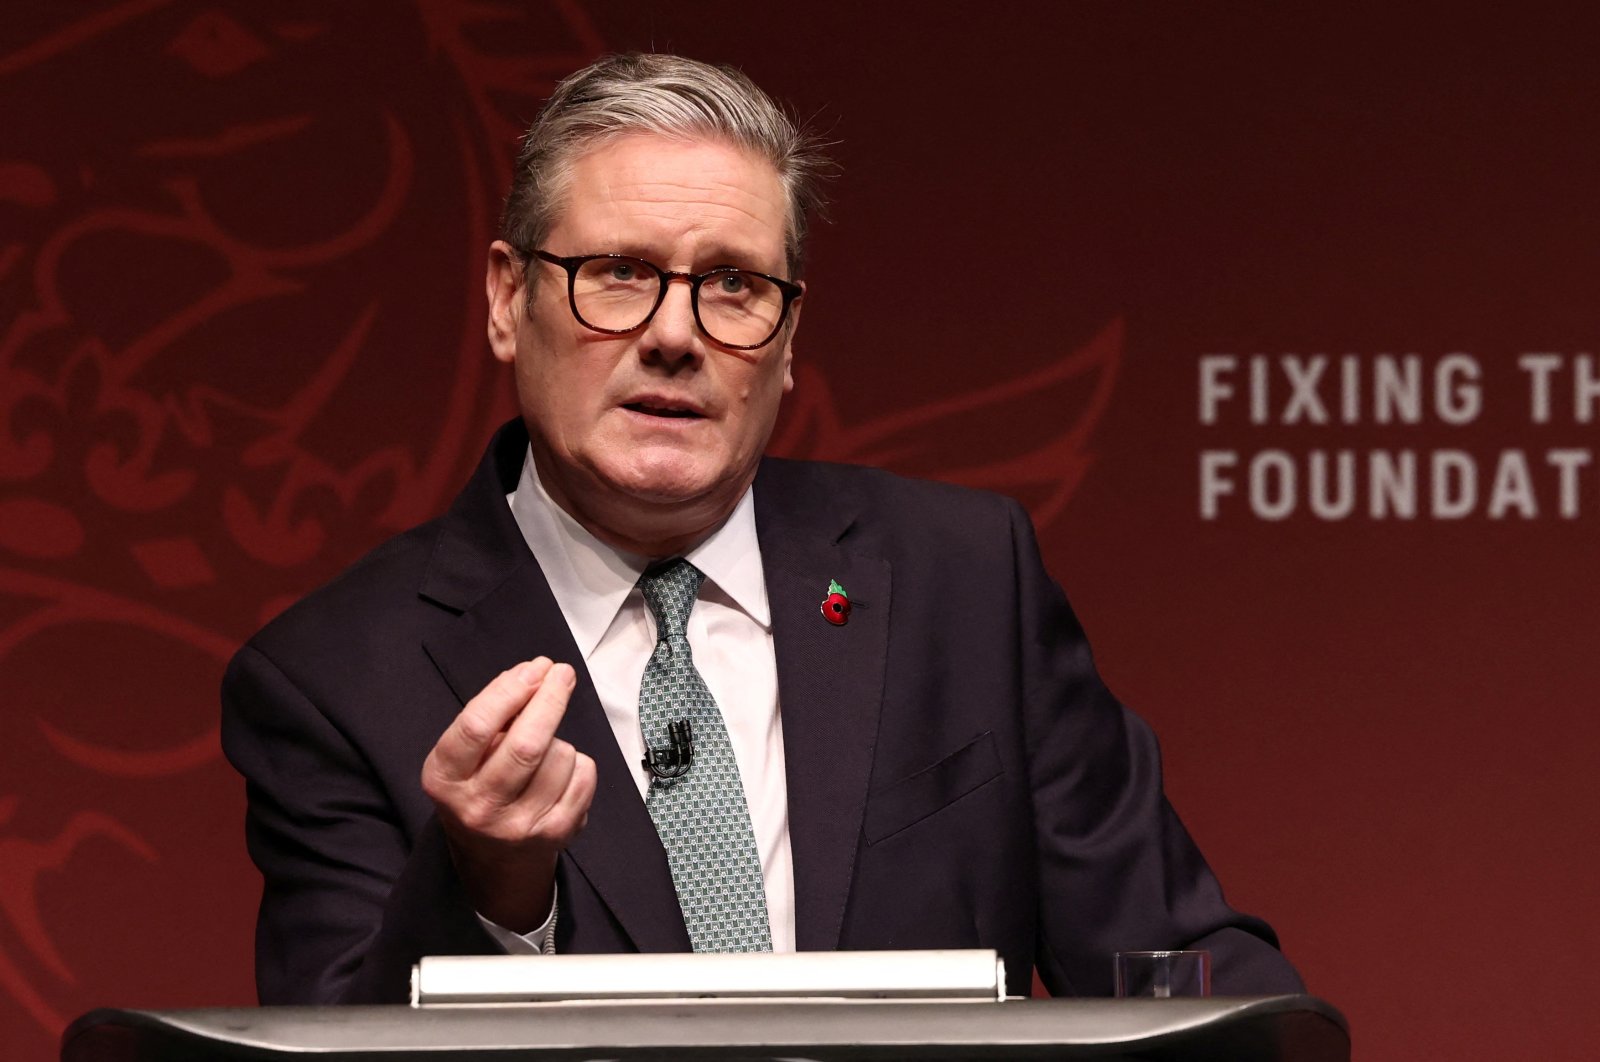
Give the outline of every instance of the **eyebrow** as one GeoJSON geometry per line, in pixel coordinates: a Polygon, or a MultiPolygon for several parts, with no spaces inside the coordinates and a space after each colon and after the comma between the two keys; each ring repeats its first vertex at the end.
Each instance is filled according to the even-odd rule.
{"type": "MultiPolygon", "coordinates": [[[[727,267],[758,271],[771,271],[760,264],[761,256],[747,248],[740,248],[725,244],[716,244],[698,250],[692,260],[691,271],[701,272],[711,269],[727,267]]],[[[667,257],[658,253],[658,248],[639,242],[625,241],[618,246],[585,250],[585,254],[621,254],[662,265],[667,257]]],[[[774,275],[785,276],[787,267],[787,262],[781,256],[774,275]]]]}

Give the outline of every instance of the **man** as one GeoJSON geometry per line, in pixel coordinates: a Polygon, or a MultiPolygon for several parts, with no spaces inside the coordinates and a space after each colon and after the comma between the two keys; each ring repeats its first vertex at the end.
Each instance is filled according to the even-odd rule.
{"type": "Polygon", "coordinates": [[[665,55],[608,57],[564,82],[528,133],[487,275],[490,348],[514,370],[522,417],[499,432],[472,481],[446,516],[396,538],[268,626],[234,660],[224,684],[224,749],[249,782],[248,844],[266,880],[258,932],[258,982],[264,1003],[402,1000],[410,964],[423,955],[470,952],[996,947],[1006,960],[1010,991],[1026,992],[1034,964],[1054,993],[1109,994],[1113,951],[1191,946],[1213,949],[1219,992],[1299,989],[1265,924],[1233,911],[1162,795],[1154,738],[1103,689],[1067,601],[1043,571],[1027,518],[1011,500],[854,468],[761,459],[789,374],[803,297],[799,258],[819,157],[771,101],[738,73],[665,55]]]}

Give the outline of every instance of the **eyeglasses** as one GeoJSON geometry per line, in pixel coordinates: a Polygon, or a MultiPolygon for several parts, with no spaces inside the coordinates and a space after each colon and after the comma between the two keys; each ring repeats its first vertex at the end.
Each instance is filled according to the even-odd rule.
{"type": "Polygon", "coordinates": [[[766,345],[778,334],[786,319],[792,302],[804,292],[801,286],[789,280],[733,267],[722,267],[698,274],[664,270],[645,260],[618,254],[607,254],[560,257],[536,248],[533,255],[567,271],[570,308],[580,324],[600,333],[623,334],[640,329],[650,321],[664,300],[671,280],[680,279],[690,282],[692,312],[701,331],[720,346],[738,350],[753,350],[766,345]]]}

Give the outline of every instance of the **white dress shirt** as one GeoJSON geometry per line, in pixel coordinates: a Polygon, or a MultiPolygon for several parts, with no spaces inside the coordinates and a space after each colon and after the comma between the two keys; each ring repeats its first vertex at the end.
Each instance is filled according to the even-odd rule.
{"type": "MultiPolygon", "coordinates": [[[[723,715],[744,789],[761,865],[773,950],[794,951],[793,867],[788,828],[786,778],[770,611],[755,524],[753,491],[748,489],[723,524],[684,556],[706,576],[686,628],[694,662],[723,715]]],[[[597,539],[552,500],[539,481],[530,450],[516,491],[507,496],[514,518],[547,581],[591,677],[615,738],[642,799],[650,784],[637,710],[642,675],[656,644],[655,622],[636,584],[653,558],[624,553],[597,539]]],[[[511,952],[541,951],[554,923],[554,909],[549,923],[522,937],[485,921],[486,928],[511,952]]]]}

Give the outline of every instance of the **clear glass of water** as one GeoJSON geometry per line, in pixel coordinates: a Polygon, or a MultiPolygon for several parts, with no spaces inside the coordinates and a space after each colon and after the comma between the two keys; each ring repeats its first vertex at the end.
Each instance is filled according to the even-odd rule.
{"type": "Polygon", "coordinates": [[[1180,950],[1176,951],[1139,951],[1117,952],[1114,958],[1115,992],[1117,997],[1174,998],[1210,996],[1211,954],[1203,950],[1180,950]]]}

